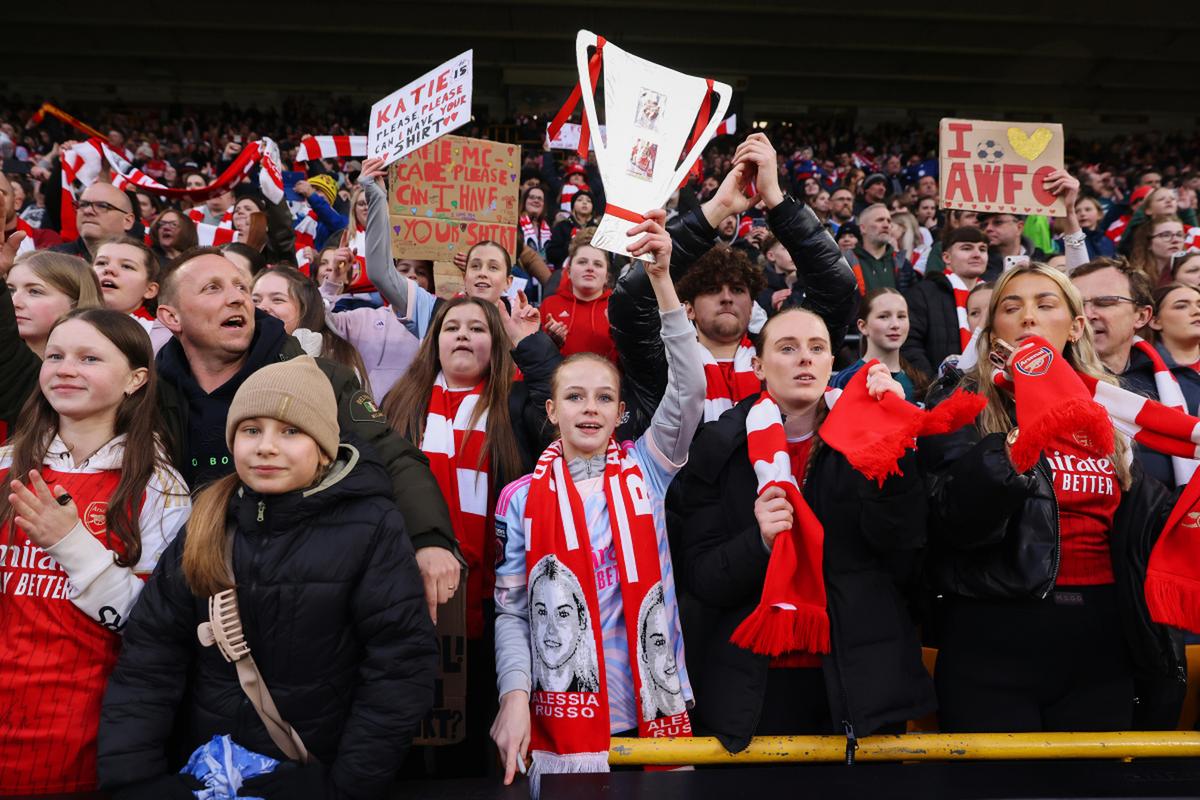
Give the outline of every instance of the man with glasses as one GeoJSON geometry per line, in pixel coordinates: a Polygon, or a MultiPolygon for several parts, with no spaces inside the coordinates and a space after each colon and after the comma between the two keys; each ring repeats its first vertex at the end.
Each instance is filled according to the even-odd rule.
{"type": "Polygon", "coordinates": [[[1023,236],[1024,216],[1007,213],[979,214],[979,225],[988,237],[988,267],[983,277],[989,281],[998,278],[1005,270],[1004,261],[1005,257],[1026,256],[1032,261],[1045,262],[1050,256],[1036,248],[1029,239],[1023,236]]]}
{"type": "Polygon", "coordinates": [[[98,181],[85,189],[76,205],[76,222],[79,238],[72,242],[56,246],[52,249],[81,257],[90,263],[96,247],[103,241],[129,234],[137,222],[130,197],[109,183],[98,181]]]}
{"type": "MultiPolygon", "coordinates": [[[[1118,378],[1123,387],[1147,397],[1158,399],[1153,366],[1148,357],[1133,346],[1136,332],[1148,324],[1153,314],[1153,303],[1149,278],[1143,272],[1131,268],[1124,258],[1099,258],[1085,264],[1071,273],[1071,281],[1080,292],[1084,302],[1084,313],[1092,329],[1095,348],[1101,360],[1109,371],[1118,378]]],[[[1168,486],[1175,486],[1170,457],[1138,445],[1136,453],[1146,471],[1168,486]]]]}

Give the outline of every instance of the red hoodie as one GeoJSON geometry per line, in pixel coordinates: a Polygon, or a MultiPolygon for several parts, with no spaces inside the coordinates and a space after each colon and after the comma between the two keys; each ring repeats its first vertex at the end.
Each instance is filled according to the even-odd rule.
{"type": "Polygon", "coordinates": [[[593,300],[581,300],[574,295],[568,275],[565,270],[556,294],[544,299],[540,307],[543,325],[551,319],[567,325],[568,331],[560,352],[565,356],[580,352],[594,352],[617,364],[617,352],[611,336],[608,315],[608,302],[612,291],[607,288],[593,300]]]}

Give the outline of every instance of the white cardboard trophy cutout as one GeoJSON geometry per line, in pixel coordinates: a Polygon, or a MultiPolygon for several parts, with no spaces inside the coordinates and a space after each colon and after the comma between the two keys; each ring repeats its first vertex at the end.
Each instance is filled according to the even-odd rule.
{"type": "MultiPolygon", "coordinates": [[[[733,90],[726,84],[712,81],[712,89],[719,97],[706,126],[681,163],[677,160],[694,128],[699,110],[709,90],[707,80],[681,73],[627,53],[608,40],[604,45],[602,59],[606,120],[603,129],[597,117],[595,98],[589,89],[588,48],[598,45],[597,35],[584,29],[577,33],[576,50],[582,96],[608,205],[641,214],[664,205],[723,121],[733,90]]],[[[609,252],[629,256],[627,246],[637,239],[626,235],[637,223],[607,212],[600,221],[591,244],[609,252]]]]}

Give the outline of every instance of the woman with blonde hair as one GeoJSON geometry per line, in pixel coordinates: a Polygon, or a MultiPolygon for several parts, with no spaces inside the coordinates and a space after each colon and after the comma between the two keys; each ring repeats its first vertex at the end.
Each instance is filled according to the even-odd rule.
{"type": "Polygon", "coordinates": [[[1169,629],[1151,622],[1143,589],[1148,556],[1172,502],[1161,484],[1145,479],[1120,428],[1131,430],[1108,398],[1131,399],[1097,357],[1080,294],[1061,272],[1037,262],[1005,272],[996,283],[975,350],[963,356],[961,386],[984,395],[988,403],[974,424],[951,435],[922,440],[919,451],[931,481],[929,577],[939,597],[940,650],[936,674],[941,729],[948,731],[1037,731],[1124,730],[1174,726],[1182,696],[1175,678],[1182,663],[1182,646],[1169,629]]]}

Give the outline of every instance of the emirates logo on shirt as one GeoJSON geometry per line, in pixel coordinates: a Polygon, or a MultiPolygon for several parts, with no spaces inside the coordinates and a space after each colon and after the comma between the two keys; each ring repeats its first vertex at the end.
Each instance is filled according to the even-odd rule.
{"type": "Polygon", "coordinates": [[[96,535],[103,533],[106,529],[107,502],[103,501],[94,501],[88,505],[82,516],[83,523],[90,532],[96,535]]]}
{"type": "Polygon", "coordinates": [[[1040,377],[1047,372],[1054,358],[1054,353],[1052,349],[1046,346],[1040,346],[1014,360],[1014,368],[1022,374],[1028,377],[1040,377]]]}

